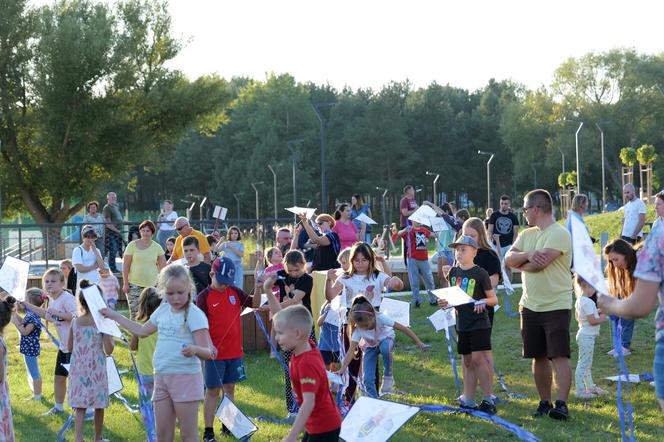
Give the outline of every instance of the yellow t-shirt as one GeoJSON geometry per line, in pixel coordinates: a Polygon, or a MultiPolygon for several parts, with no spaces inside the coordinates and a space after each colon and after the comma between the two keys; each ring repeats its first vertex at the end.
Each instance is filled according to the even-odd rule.
{"type": "Polygon", "coordinates": [[[136,363],[139,374],[144,375],[153,376],[154,374],[153,361],[158,335],[157,331],[151,335],[144,338],[139,338],[138,348],[136,356],[136,363]]]}
{"type": "Polygon", "coordinates": [[[158,257],[164,255],[164,251],[160,245],[153,240],[149,247],[143,250],[139,249],[136,245],[136,241],[132,241],[127,246],[123,255],[132,255],[132,260],[129,271],[128,280],[130,284],[142,287],[152,287],[156,285],[159,273],[157,265],[158,257]]]}
{"type": "MultiPolygon", "coordinates": [[[[198,240],[200,253],[203,255],[211,251],[205,235],[199,231],[192,229],[192,233],[186,237],[193,236],[198,240]]],[[[173,261],[184,258],[183,247],[183,243],[184,237],[178,236],[175,243],[171,257],[172,262],[173,261]]]]}
{"type": "Polygon", "coordinates": [[[558,310],[571,309],[573,304],[573,294],[571,271],[571,237],[568,231],[558,223],[554,223],[543,230],[536,227],[528,228],[520,233],[513,247],[521,252],[530,252],[547,248],[561,251],[562,255],[555,259],[543,270],[539,272],[522,272],[523,291],[520,305],[532,311],[543,312],[558,310]]]}

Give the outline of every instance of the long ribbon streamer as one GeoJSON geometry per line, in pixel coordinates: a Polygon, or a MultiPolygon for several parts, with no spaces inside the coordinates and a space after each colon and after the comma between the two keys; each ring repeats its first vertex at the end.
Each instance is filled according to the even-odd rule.
{"type": "Polygon", "coordinates": [[[58,432],[56,441],[59,442],[66,442],[66,439],[64,438],[64,434],[68,429],[70,427],[74,417],[76,411],[74,409],[67,419],[63,426],[61,428],[58,432]]]}
{"type": "Polygon", "coordinates": [[[452,347],[451,342],[452,340],[456,341],[453,336],[451,337],[449,333],[449,328],[447,328],[444,333],[446,340],[449,356],[450,361],[452,366],[456,384],[457,390],[457,397],[461,397],[461,383],[459,378],[457,366],[452,347]]]}
{"type": "MultiPolygon", "coordinates": [[[[151,404],[143,401],[140,401],[139,407],[147,435],[148,442],[156,442],[156,423],[154,414],[154,410],[151,404]]],[[[147,390],[138,370],[137,365],[133,353],[130,348],[128,350],[131,358],[133,367],[137,380],[139,388],[139,395],[143,397],[147,397],[147,390]]],[[[126,338],[122,335],[121,339],[129,348],[130,345],[126,338]]]]}
{"type": "Polygon", "coordinates": [[[60,348],[60,343],[56,337],[52,334],[45,324],[44,324],[39,316],[28,308],[24,306],[24,310],[33,314],[37,319],[41,327],[48,335],[54,344],[57,348],[60,348]]]}
{"type": "Polygon", "coordinates": [[[618,376],[617,399],[617,405],[621,429],[622,440],[631,442],[635,441],[634,432],[634,427],[632,415],[632,407],[629,398],[623,398],[623,378],[628,381],[625,384],[625,393],[629,396],[629,373],[626,366],[622,350],[622,343],[621,339],[622,333],[622,319],[618,317],[612,318],[611,323],[613,334],[613,344],[617,357],[617,372],[618,376]],[[629,425],[629,430],[630,434],[628,436],[626,428],[625,415],[627,415],[627,425],[629,425]]]}

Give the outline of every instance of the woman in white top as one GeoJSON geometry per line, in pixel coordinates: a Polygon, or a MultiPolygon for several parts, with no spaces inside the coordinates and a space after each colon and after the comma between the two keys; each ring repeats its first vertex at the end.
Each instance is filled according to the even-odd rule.
{"type": "Polygon", "coordinates": [[[173,209],[173,204],[171,200],[165,200],[163,204],[163,209],[158,218],[158,232],[156,239],[160,246],[164,249],[166,248],[166,241],[169,237],[173,237],[175,232],[175,221],[178,217],[177,213],[173,209]]]}
{"type": "Polygon", "coordinates": [[[104,239],[105,221],[103,215],[99,211],[99,203],[93,200],[87,203],[86,208],[87,213],[83,216],[83,224],[88,224],[92,226],[97,235],[97,239],[95,241],[95,245],[103,257],[104,255],[104,239]]]}
{"type": "Polygon", "coordinates": [[[76,269],[79,281],[86,279],[92,283],[99,283],[100,277],[99,270],[105,268],[105,265],[100,251],[95,245],[95,241],[98,237],[93,225],[84,225],[81,231],[83,243],[74,249],[72,256],[72,263],[76,269]]]}

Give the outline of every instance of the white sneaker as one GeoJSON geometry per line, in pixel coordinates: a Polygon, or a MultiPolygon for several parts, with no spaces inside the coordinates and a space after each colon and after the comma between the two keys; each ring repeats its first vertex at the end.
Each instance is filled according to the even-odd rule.
{"type": "Polygon", "coordinates": [[[394,384],[394,380],[393,376],[383,376],[383,377],[380,389],[380,395],[391,393],[393,392],[394,384]]]}
{"type": "Polygon", "coordinates": [[[51,409],[41,415],[44,416],[48,416],[61,415],[65,413],[64,410],[61,410],[54,407],[51,408],[51,409]]]}

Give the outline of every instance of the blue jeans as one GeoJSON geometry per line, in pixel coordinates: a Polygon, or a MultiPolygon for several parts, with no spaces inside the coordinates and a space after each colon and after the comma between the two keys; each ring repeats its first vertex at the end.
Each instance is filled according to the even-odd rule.
{"type": "MultiPolygon", "coordinates": [[[[433,276],[428,259],[422,261],[409,258],[408,263],[408,273],[412,294],[412,303],[420,302],[419,289],[420,291],[420,279],[423,279],[427,290],[434,290],[435,288],[433,276]]],[[[435,296],[429,295],[429,303],[435,303],[437,300],[435,296]]]]}
{"type": "Polygon", "coordinates": [[[108,265],[111,272],[115,273],[117,272],[116,261],[116,256],[119,255],[120,247],[120,235],[116,233],[106,229],[105,235],[106,239],[106,250],[108,253],[108,265]]]}
{"type": "Polygon", "coordinates": [[[38,360],[38,356],[30,356],[24,355],[25,364],[29,375],[33,381],[41,379],[38,360]]]}
{"type": "Polygon", "coordinates": [[[656,344],[655,351],[655,355],[653,367],[653,371],[655,379],[656,396],[660,400],[664,400],[664,340],[659,340],[656,344]]]}
{"type": "Polygon", "coordinates": [[[379,352],[383,359],[383,376],[392,376],[392,349],[395,341],[391,338],[381,340],[377,347],[369,347],[363,350],[363,382],[368,396],[372,398],[378,398],[378,393],[376,389],[376,369],[379,352]]]}
{"type": "Polygon", "coordinates": [[[621,341],[624,348],[631,348],[631,345],[634,328],[635,320],[631,320],[622,318],[620,318],[622,329],[621,341]]]}

